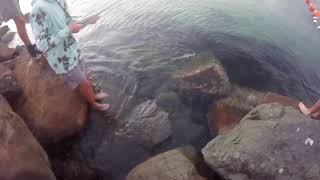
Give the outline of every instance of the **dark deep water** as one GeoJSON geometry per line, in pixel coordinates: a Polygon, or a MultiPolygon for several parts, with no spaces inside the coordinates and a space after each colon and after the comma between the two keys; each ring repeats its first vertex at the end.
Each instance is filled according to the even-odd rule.
{"type": "MultiPolygon", "coordinates": [[[[206,113],[207,101],[197,97],[181,97],[175,93],[175,88],[170,78],[183,65],[192,60],[202,59],[202,53],[210,53],[219,59],[225,68],[232,82],[262,91],[271,91],[290,96],[305,101],[312,102],[320,97],[319,72],[317,67],[320,63],[319,57],[320,33],[317,29],[303,0],[267,0],[263,1],[251,0],[205,0],[201,1],[191,0],[135,0],[124,0],[102,14],[102,19],[95,25],[85,28],[78,36],[82,49],[82,53],[94,82],[104,90],[117,92],[117,106],[120,110],[117,115],[115,127],[133,106],[144,101],[152,99],[156,101],[158,105],[168,113],[174,133],[171,138],[151,150],[142,147],[127,139],[108,139],[108,133],[113,130],[104,122],[107,118],[95,113],[91,114],[88,127],[81,136],[80,140],[75,146],[77,156],[86,161],[90,166],[103,174],[107,172],[111,178],[123,177],[133,166],[151,156],[163,151],[179,146],[191,144],[200,149],[210,140],[207,126],[206,113]],[[118,88],[111,88],[110,82],[118,82],[118,88]]],[[[74,15],[84,16],[97,12],[115,2],[115,0],[106,1],[96,0],[71,0],[70,7],[74,15]]]]}

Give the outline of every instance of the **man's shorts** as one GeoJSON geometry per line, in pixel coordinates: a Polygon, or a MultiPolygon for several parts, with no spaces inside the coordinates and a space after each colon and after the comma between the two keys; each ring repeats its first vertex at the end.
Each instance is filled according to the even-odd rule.
{"type": "Polygon", "coordinates": [[[22,16],[22,13],[19,4],[19,0],[0,0],[0,22],[2,21],[6,22],[9,21],[9,20],[19,16],[22,16]]]}
{"type": "Polygon", "coordinates": [[[86,76],[86,71],[83,60],[80,60],[77,66],[72,70],[68,73],[64,75],[63,74],[63,78],[66,84],[70,89],[75,90],[79,85],[88,81],[87,74],[86,76]]]}

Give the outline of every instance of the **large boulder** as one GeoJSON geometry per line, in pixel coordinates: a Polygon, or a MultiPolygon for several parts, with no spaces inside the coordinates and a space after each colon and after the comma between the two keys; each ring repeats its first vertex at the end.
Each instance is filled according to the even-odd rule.
{"type": "Polygon", "coordinates": [[[319,166],[320,157],[318,154],[320,150],[320,144],[318,141],[320,137],[319,129],[320,125],[318,121],[313,120],[303,115],[293,108],[284,106],[277,104],[266,104],[259,106],[253,110],[241,120],[240,124],[227,134],[218,136],[210,142],[207,145],[202,151],[205,160],[208,165],[227,180],[234,180],[237,178],[257,180],[299,180],[303,179],[314,180],[320,179],[320,164],[319,166]]]}
{"type": "Polygon", "coordinates": [[[20,116],[13,112],[11,108],[8,104],[6,100],[0,95],[0,180],[5,180],[55,180],[56,178],[51,170],[47,155],[30,131],[23,121],[20,116]]]}
{"type": "Polygon", "coordinates": [[[17,63],[14,72],[16,80],[19,86],[21,86],[24,94],[17,100],[15,108],[17,113],[22,116],[31,130],[41,143],[52,143],[57,142],[72,135],[83,128],[85,125],[87,113],[87,104],[85,100],[78,91],[73,91],[68,88],[61,77],[57,76],[49,66],[45,58],[35,60],[31,60],[30,56],[24,50],[17,63]]]}
{"type": "Polygon", "coordinates": [[[13,102],[22,92],[20,87],[17,84],[13,77],[13,73],[11,70],[4,66],[0,64],[0,94],[4,96],[9,102],[13,102]]]}
{"type": "Polygon", "coordinates": [[[193,147],[189,146],[188,147],[180,148],[169,151],[158,155],[142,163],[134,168],[128,175],[126,179],[129,180],[204,180],[207,178],[201,177],[197,171],[196,167],[201,161],[201,159],[196,151],[193,147]]]}

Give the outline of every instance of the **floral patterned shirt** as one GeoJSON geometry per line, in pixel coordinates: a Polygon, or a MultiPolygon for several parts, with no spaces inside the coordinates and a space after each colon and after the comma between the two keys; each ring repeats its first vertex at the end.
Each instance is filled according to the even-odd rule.
{"type": "Polygon", "coordinates": [[[32,3],[32,10],[30,18],[30,22],[37,46],[43,53],[50,49],[45,55],[52,69],[58,74],[65,74],[69,72],[75,68],[78,64],[80,59],[80,51],[79,47],[68,26],[72,22],[72,18],[65,12],[68,12],[68,8],[67,4],[65,0],[34,0],[32,3]],[[65,10],[61,9],[64,8],[65,10]]]}

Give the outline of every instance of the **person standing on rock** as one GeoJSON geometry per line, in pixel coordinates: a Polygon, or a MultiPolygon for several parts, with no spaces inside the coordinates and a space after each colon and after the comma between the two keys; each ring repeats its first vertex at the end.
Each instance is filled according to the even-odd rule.
{"type": "Polygon", "coordinates": [[[22,13],[20,9],[19,2],[19,0],[0,0],[0,22],[6,22],[12,19],[14,20],[18,33],[19,36],[27,48],[29,53],[34,57],[36,57],[36,55],[41,53],[41,52],[37,50],[36,46],[32,44],[28,36],[28,34],[26,28],[26,23],[25,18],[22,13]]]}
{"type": "MultiPolygon", "coordinates": [[[[30,17],[30,22],[37,46],[41,51],[46,52],[45,55],[51,68],[53,69],[56,74],[62,77],[67,85],[73,90],[78,88],[80,92],[94,108],[101,111],[105,111],[109,109],[110,105],[96,102],[108,96],[106,93],[102,93],[95,94],[86,72],[84,62],[80,57],[80,49],[72,33],[77,33],[82,29],[84,25],[73,20],[70,16],[68,6],[65,0],[33,0],[32,5],[32,9],[30,17]]],[[[94,16],[88,19],[87,24],[95,24],[99,18],[98,16],[94,16]]]]}

